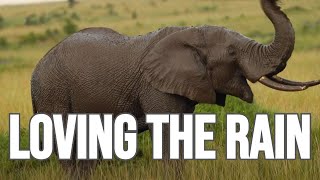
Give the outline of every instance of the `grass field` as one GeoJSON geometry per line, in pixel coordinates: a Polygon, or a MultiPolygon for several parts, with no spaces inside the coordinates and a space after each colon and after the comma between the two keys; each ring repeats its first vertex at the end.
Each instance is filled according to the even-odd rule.
{"type": "MultiPolygon", "coordinates": [[[[33,160],[25,161],[8,161],[8,113],[13,112],[21,112],[22,127],[27,128],[29,119],[32,115],[30,91],[30,78],[32,70],[41,57],[52,47],[74,30],[95,26],[109,27],[123,34],[132,35],[144,34],[165,26],[219,25],[232,29],[266,44],[272,40],[274,31],[272,25],[267,19],[260,8],[258,0],[203,0],[199,1],[187,0],[139,0],[135,1],[113,0],[107,2],[95,0],[82,1],[71,9],[64,3],[60,3],[24,6],[0,7],[0,179],[41,178],[64,179],[68,178],[53,156],[49,161],[41,162],[33,160]]],[[[218,114],[218,123],[213,128],[216,134],[215,142],[207,145],[217,150],[218,159],[214,161],[187,161],[184,173],[185,179],[232,179],[236,178],[251,179],[315,179],[320,176],[320,87],[315,87],[304,92],[294,93],[288,93],[275,91],[258,84],[252,84],[255,99],[254,104],[250,105],[235,98],[228,97],[227,106],[223,108],[212,105],[201,105],[197,106],[197,112],[210,112],[218,114]],[[247,115],[253,123],[254,113],[267,113],[280,112],[287,113],[294,112],[298,113],[305,112],[312,113],[312,160],[269,161],[261,159],[253,161],[225,160],[225,114],[234,112],[247,115]]],[[[287,78],[304,81],[305,80],[320,79],[320,0],[284,0],[281,5],[290,18],[296,31],[296,48],[286,70],[281,75],[287,78]]],[[[105,161],[100,164],[92,177],[104,179],[139,179],[162,179],[164,169],[161,162],[151,160],[151,143],[146,132],[139,136],[139,148],[142,149],[144,155],[133,160],[126,162],[116,160],[111,162],[105,161]]],[[[28,147],[28,131],[23,129],[22,138],[22,147],[28,147]]],[[[173,178],[175,173],[171,172],[173,178]]]]}

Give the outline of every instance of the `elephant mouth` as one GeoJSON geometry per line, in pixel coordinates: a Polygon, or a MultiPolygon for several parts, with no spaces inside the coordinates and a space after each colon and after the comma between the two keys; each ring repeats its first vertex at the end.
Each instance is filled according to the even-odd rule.
{"type": "MultiPolygon", "coordinates": [[[[222,93],[218,93],[217,91],[216,96],[216,103],[214,103],[220,106],[224,107],[226,103],[226,99],[227,95],[222,93]]],[[[249,103],[252,103],[253,101],[253,96],[252,92],[250,95],[250,93],[246,93],[246,94],[239,98],[249,103]]]]}
{"type": "Polygon", "coordinates": [[[259,80],[260,83],[270,88],[282,91],[291,91],[293,92],[298,91],[302,91],[307,89],[310,87],[312,87],[320,84],[320,80],[316,80],[307,82],[300,82],[288,80],[280,77],[276,75],[271,76],[271,75],[267,76],[262,76],[259,80]]]}
{"type": "Polygon", "coordinates": [[[225,106],[226,97],[227,95],[222,93],[216,92],[216,104],[223,107],[225,106]]]}

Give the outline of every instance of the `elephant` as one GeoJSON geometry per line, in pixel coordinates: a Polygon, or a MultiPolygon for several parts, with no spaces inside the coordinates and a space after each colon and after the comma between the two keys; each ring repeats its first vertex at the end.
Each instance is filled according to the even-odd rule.
{"type": "MultiPolygon", "coordinates": [[[[226,96],[228,95],[237,97],[249,103],[253,103],[253,93],[246,80],[254,83],[259,82],[271,88],[284,91],[300,91],[319,84],[319,80],[307,82],[297,82],[284,79],[277,76],[279,72],[283,71],[294,49],[295,39],[295,32],[289,19],[278,5],[277,0],[260,0],[261,6],[268,19],[273,23],[275,30],[274,40],[268,45],[261,44],[239,33],[223,27],[205,25],[198,27],[166,27],[147,34],[133,37],[123,35],[109,28],[97,27],[84,29],[69,36],[49,51],[39,62],[32,73],[31,84],[31,94],[34,113],[61,113],[65,116],[69,113],[112,113],[116,115],[126,112],[132,113],[138,120],[138,132],[148,131],[153,129],[145,123],[145,113],[192,113],[198,103],[216,104],[224,107],[226,96]]],[[[163,156],[165,160],[169,160],[169,126],[163,125],[163,156]]],[[[92,167],[93,162],[79,161],[76,167],[92,167]]]]}

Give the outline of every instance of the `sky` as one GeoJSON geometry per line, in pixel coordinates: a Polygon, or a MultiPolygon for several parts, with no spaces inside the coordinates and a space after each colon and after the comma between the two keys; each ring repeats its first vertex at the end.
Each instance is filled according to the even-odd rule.
{"type": "Polygon", "coordinates": [[[67,1],[65,0],[0,0],[0,5],[10,5],[25,4],[35,3],[48,2],[63,1],[67,1]]]}

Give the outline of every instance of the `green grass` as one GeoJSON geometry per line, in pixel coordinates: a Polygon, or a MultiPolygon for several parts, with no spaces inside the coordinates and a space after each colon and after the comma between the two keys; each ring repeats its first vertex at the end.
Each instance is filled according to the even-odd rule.
{"type": "MultiPolygon", "coordinates": [[[[274,130],[273,113],[255,105],[250,105],[234,98],[228,98],[226,107],[224,108],[212,105],[197,105],[196,113],[217,113],[217,123],[211,126],[207,126],[207,130],[212,130],[215,134],[215,139],[213,143],[206,143],[207,147],[213,149],[217,150],[217,160],[208,160],[186,161],[183,175],[185,179],[206,178],[217,177],[226,179],[243,178],[258,179],[267,177],[273,179],[286,176],[287,179],[295,178],[316,177],[319,173],[318,168],[320,164],[319,158],[320,148],[319,140],[320,130],[314,131],[312,135],[312,154],[313,160],[307,161],[292,160],[282,161],[267,161],[262,159],[249,161],[249,160],[242,161],[236,160],[225,160],[225,144],[226,128],[225,121],[226,113],[240,113],[248,117],[251,126],[253,126],[254,118],[256,112],[262,113],[266,113],[270,115],[270,119],[271,133],[274,130]]],[[[143,152],[143,156],[136,156],[133,160],[127,161],[116,160],[108,161],[104,161],[99,164],[91,178],[99,178],[103,179],[107,177],[113,179],[133,179],[150,178],[155,179],[159,176],[163,175],[165,169],[162,162],[152,160],[152,144],[149,136],[149,132],[145,132],[138,136],[139,141],[138,145],[139,149],[143,152]]],[[[0,160],[1,166],[0,173],[2,178],[17,179],[33,178],[50,177],[54,179],[59,178],[67,178],[71,176],[61,169],[55,155],[46,161],[29,160],[23,161],[10,161],[8,157],[8,134],[3,132],[0,136],[1,143],[0,150],[0,160]]],[[[27,129],[22,129],[21,136],[21,145],[22,149],[27,148],[29,135],[27,129]]],[[[171,178],[175,178],[174,171],[168,173],[171,178]]]]}
{"type": "MultiPolygon", "coordinates": [[[[42,56],[57,43],[67,36],[69,32],[74,31],[73,27],[82,28],[97,26],[109,27],[123,34],[132,35],[144,34],[166,26],[191,26],[208,24],[223,26],[239,32],[262,43],[267,43],[272,40],[274,31],[271,23],[267,20],[259,6],[258,0],[231,0],[203,1],[181,0],[164,0],[160,1],[148,0],[127,1],[123,0],[112,0],[107,2],[98,0],[82,1],[70,10],[66,3],[58,3],[38,5],[5,7],[0,7],[0,14],[1,18],[0,26],[0,179],[38,179],[42,178],[59,179],[67,179],[68,175],[61,169],[54,155],[49,161],[38,161],[34,160],[22,161],[9,161],[8,156],[8,113],[21,112],[22,136],[22,147],[28,147],[28,122],[32,114],[30,91],[30,79],[32,70],[42,56]],[[26,18],[33,14],[31,23],[26,24],[26,18]],[[69,20],[76,26],[66,29],[69,20]]],[[[217,114],[217,123],[209,128],[215,131],[215,142],[206,145],[217,150],[217,160],[207,161],[186,161],[186,165],[183,175],[186,179],[282,179],[315,179],[320,176],[320,93],[320,87],[312,88],[305,92],[289,93],[275,91],[258,84],[251,84],[255,97],[255,104],[248,104],[235,98],[228,97],[225,109],[214,105],[197,105],[197,112],[209,112],[217,114]],[[250,120],[252,128],[255,113],[267,113],[272,116],[273,112],[296,113],[307,112],[312,113],[312,160],[295,160],[273,161],[260,159],[251,161],[225,160],[225,121],[226,113],[238,113],[246,115],[250,120]]],[[[318,0],[289,0],[282,3],[283,8],[291,20],[296,32],[296,43],[294,52],[287,68],[281,75],[291,79],[303,80],[319,79],[320,75],[319,59],[320,55],[320,5],[318,0]]],[[[111,161],[103,161],[97,168],[92,177],[103,179],[161,179],[165,171],[162,162],[151,160],[151,144],[148,132],[139,135],[139,147],[143,152],[143,156],[126,162],[117,160],[111,161]]],[[[169,176],[174,177],[173,170],[169,176]]],[[[273,128],[273,123],[271,119],[271,128],[273,128]]]]}

